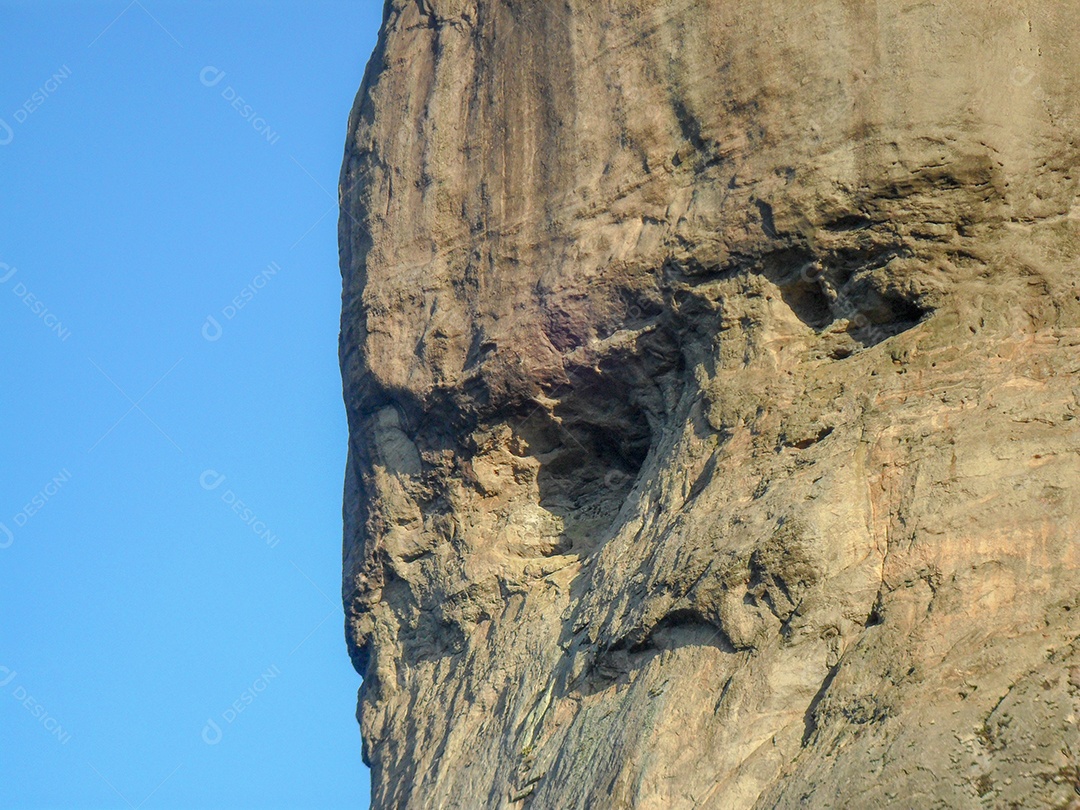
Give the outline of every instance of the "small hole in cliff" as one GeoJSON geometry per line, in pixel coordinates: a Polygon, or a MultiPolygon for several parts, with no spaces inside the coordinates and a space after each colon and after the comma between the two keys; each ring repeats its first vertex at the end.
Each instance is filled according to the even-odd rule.
{"type": "Polygon", "coordinates": [[[833,431],[833,427],[824,427],[816,435],[799,440],[790,442],[788,446],[801,450],[807,449],[831,435],[833,431]]]}
{"type": "Polygon", "coordinates": [[[861,230],[870,227],[873,223],[870,219],[864,216],[856,214],[843,216],[823,226],[827,230],[833,232],[843,232],[861,230]]]}
{"type": "Polygon", "coordinates": [[[878,626],[882,624],[884,620],[879,608],[876,604],[868,616],[864,624],[866,628],[878,626]]]}

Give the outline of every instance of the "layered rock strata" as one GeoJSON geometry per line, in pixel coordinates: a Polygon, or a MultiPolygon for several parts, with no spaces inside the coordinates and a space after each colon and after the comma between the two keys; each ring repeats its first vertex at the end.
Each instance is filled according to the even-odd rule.
{"type": "Polygon", "coordinates": [[[364,677],[359,710],[375,808],[1072,808],[1080,798],[1080,209],[1077,198],[1080,119],[1080,16],[1068,2],[960,0],[392,0],[351,117],[341,182],[342,365],[351,439],[345,491],[344,595],[351,660],[364,677]]]}

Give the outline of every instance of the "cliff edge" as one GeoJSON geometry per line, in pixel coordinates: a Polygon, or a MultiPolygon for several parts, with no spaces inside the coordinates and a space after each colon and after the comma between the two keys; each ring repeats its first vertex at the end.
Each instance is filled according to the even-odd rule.
{"type": "Polygon", "coordinates": [[[364,680],[358,707],[375,808],[1080,808],[1080,145],[1080,14],[1059,0],[999,3],[982,0],[389,0],[379,41],[351,116],[341,181],[342,369],[351,440],[345,490],[344,593],[349,651],[364,680]]]}

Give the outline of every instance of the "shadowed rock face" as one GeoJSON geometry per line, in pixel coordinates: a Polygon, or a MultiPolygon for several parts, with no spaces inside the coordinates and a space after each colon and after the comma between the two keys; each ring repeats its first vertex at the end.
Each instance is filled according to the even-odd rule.
{"type": "Polygon", "coordinates": [[[393,0],[350,121],[341,185],[342,364],[351,434],[345,496],[344,596],[352,661],[364,676],[359,711],[376,808],[1073,807],[1080,789],[1080,210],[1077,206],[1080,18],[1069,3],[968,0],[393,0]]]}

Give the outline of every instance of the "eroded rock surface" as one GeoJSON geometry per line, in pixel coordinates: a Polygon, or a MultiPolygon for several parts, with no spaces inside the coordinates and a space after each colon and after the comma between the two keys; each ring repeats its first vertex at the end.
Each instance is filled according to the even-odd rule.
{"type": "Polygon", "coordinates": [[[1070,2],[966,0],[393,0],[350,121],[342,178],[341,255],[344,284],[341,354],[351,438],[346,485],[344,594],[350,654],[364,678],[359,711],[376,808],[1063,808],[1080,806],[1080,271],[1077,194],[1080,120],[1080,17],[1070,2]]]}

